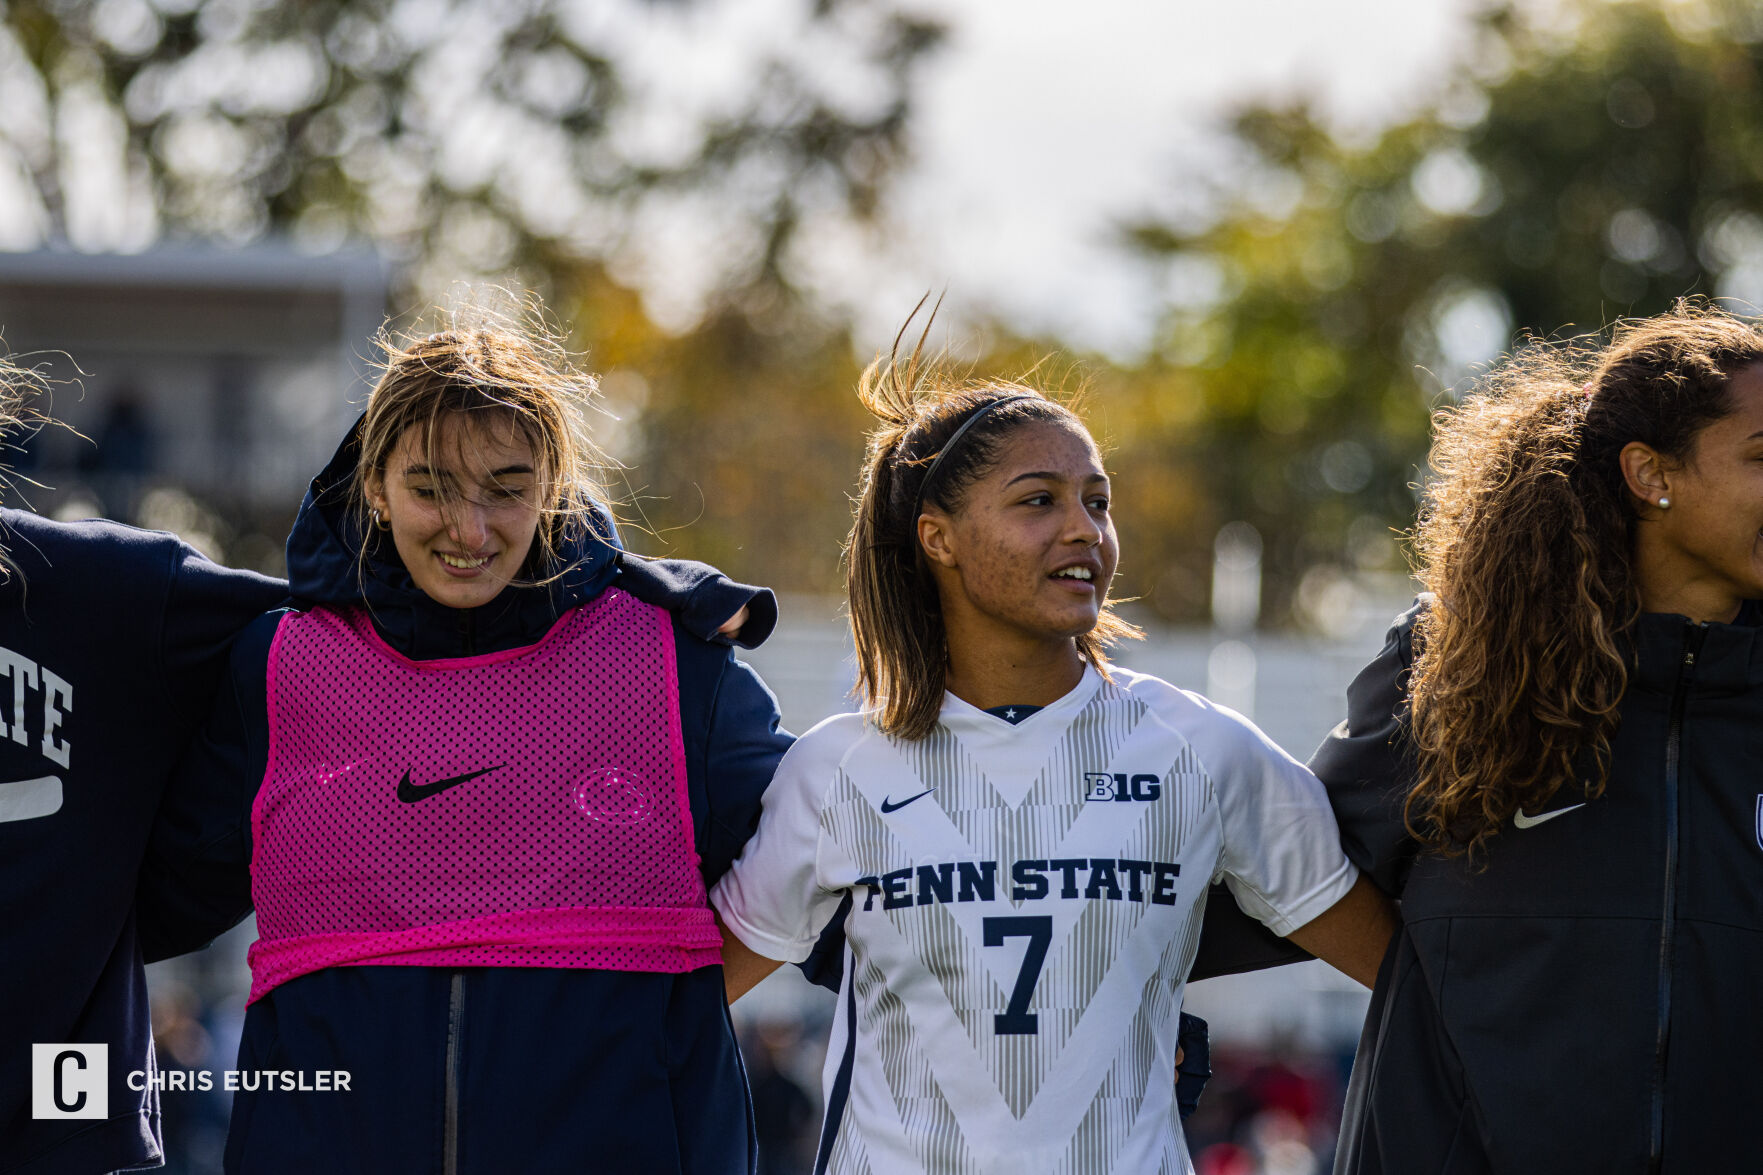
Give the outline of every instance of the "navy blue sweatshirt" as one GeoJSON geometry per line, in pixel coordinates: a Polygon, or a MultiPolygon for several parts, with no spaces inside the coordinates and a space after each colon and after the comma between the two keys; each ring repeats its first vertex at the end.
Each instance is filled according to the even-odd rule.
{"type": "MultiPolygon", "coordinates": [[[[751,1113],[716,966],[681,975],[560,969],[349,966],[307,974],[271,990],[247,1012],[240,1070],[350,1071],[348,1092],[242,1091],[236,1098],[226,1163],[235,1172],[446,1172],[585,1169],[640,1172],[745,1172],[755,1162],[751,1113]]],[[[613,583],[647,600],[720,620],[748,601],[760,636],[776,618],[770,593],[750,597],[687,566],[635,562],[592,535],[567,552],[567,571],[542,587],[512,587],[476,610],[447,609],[421,593],[378,532],[362,533],[342,497],[355,450],[348,441],[309,493],[289,541],[290,591],[300,607],[368,605],[375,626],[391,646],[416,660],[476,655],[533,644],[571,607],[587,602],[613,583]]],[[[779,730],[775,699],[728,648],[693,636],[676,610],[675,641],[688,785],[697,847],[708,886],[728,868],[757,823],[760,796],[791,737],[779,730]]],[[[249,625],[233,652],[230,676],[200,747],[208,779],[235,774],[259,782],[267,764],[266,668],[279,610],[249,625]]],[[[209,853],[218,877],[228,871],[227,853],[209,853]]],[[[248,836],[248,815],[241,811],[233,849],[248,836]]]]}
{"type": "Polygon", "coordinates": [[[201,823],[202,790],[172,781],[178,757],[202,721],[226,665],[229,642],[242,625],[285,597],[281,581],[216,566],[175,538],[99,521],[64,524],[5,509],[3,545],[16,567],[0,584],[0,722],[8,736],[0,741],[0,994],[0,1173],[78,1175],[158,1162],[161,1152],[157,1093],[128,1088],[127,1074],[153,1068],[143,961],[172,949],[159,934],[178,898],[166,885],[165,857],[178,851],[181,830],[201,823]],[[62,1059],[61,1105],[98,1118],[33,1118],[32,1044],[102,1045],[106,1052],[108,1081],[86,1089],[83,1060],[62,1059]]]}

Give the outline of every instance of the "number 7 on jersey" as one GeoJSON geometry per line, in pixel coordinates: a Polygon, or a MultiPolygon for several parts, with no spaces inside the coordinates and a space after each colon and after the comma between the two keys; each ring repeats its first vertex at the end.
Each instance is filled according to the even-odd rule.
{"type": "Polygon", "coordinates": [[[1002,946],[1007,938],[1025,937],[1029,939],[1022,964],[1005,1011],[994,1016],[994,1031],[999,1035],[1038,1035],[1038,1016],[1027,1011],[1034,987],[1042,970],[1052,937],[1052,916],[985,917],[982,923],[984,947],[1002,946]]]}

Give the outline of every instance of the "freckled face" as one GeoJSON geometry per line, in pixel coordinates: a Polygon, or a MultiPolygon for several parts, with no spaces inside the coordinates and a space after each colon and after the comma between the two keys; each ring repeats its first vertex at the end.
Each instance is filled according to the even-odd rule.
{"type": "Polygon", "coordinates": [[[1688,460],[1670,474],[1670,508],[1659,512],[1650,524],[1670,551],[1673,574],[1709,583],[1739,600],[1763,598],[1763,364],[1737,372],[1727,385],[1734,411],[1698,432],[1688,460]]]}
{"type": "Polygon", "coordinates": [[[394,547],[418,587],[429,597],[451,608],[472,608],[493,600],[518,574],[534,542],[540,515],[538,462],[531,445],[511,421],[466,419],[457,414],[442,417],[431,447],[421,427],[408,427],[389,457],[384,474],[368,485],[369,504],[389,523],[394,547]]]}
{"type": "Polygon", "coordinates": [[[1095,627],[1118,559],[1118,541],[1110,512],[1109,483],[1093,441],[1081,428],[1058,422],[1037,422],[1015,429],[1002,440],[993,469],[968,487],[952,518],[948,518],[953,575],[939,575],[945,618],[951,626],[975,619],[1038,640],[1068,640],[1095,627]]]}

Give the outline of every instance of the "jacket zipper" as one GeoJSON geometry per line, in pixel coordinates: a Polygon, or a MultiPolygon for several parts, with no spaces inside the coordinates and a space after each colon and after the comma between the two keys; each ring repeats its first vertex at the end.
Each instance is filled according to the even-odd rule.
{"type": "Polygon", "coordinates": [[[443,1175],[457,1175],[458,1166],[457,1139],[459,1092],[459,1062],[464,999],[463,971],[453,971],[450,983],[444,1085],[443,1150],[443,1175]]]}
{"type": "Polygon", "coordinates": [[[1662,1169],[1665,1071],[1669,1040],[1677,872],[1680,831],[1680,756],[1683,719],[1689,685],[1707,629],[1701,625],[1690,628],[1669,711],[1665,764],[1666,854],[1657,984],[1658,1016],[1650,1117],[1650,1145],[1649,1172],[1655,1175],[1662,1169]]]}

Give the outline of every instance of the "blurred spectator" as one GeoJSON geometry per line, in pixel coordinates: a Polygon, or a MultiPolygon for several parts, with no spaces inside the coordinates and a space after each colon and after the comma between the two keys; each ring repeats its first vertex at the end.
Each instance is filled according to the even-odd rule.
{"type": "Polygon", "coordinates": [[[1233,1143],[1224,1142],[1209,1146],[1196,1157],[1196,1175],[1256,1175],[1257,1168],[1252,1155],[1244,1148],[1233,1143]]]}
{"type": "Polygon", "coordinates": [[[146,479],[153,469],[154,438],[141,403],[134,393],[122,390],[111,404],[97,433],[95,449],[83,450],[77,466],[104,507],[106,516],[121,521],[133,521],[146,479]]]}
{"type": "Polygon", "coordinates": [[[1186,1123],[1186,1133],[1198,1175],[1320,1175],[1327,1170],[1333,1152],[1344,1079],[1331,1056],[1312,1054],[1289,1039],[1274,1039],[1264,1051],[1216,1046],[1213,1053],[1213,1076],[1193,1117],[1186,1123]]]}
{"type": "Polygon", "coordinates": [[[817,1122],[815,1099],[789,1074],[790,1060],[800,1048],[803,1027],[795,1021],[769,1020],[756,1023],[740,1040],[751,1088],[759,1152],[759,1175],[806,1175],[812,1169],[817,1122]]]}
{"type": "Polygon", "coordinates": [[[161,1089],[161,1113],[166,1156],[165,1175],[210,1175],[221,1170],[230,1101],[223,1089],[222,1072],[230,1067],[230,1059],[218,1057],[213,1038],[203,1022],[203,1003],[196,991],[182,983],[173,982],[155,985],[151,1005],[155,1049],[159,1074],[209,1072],[212,1089],[161,1089]]]}

